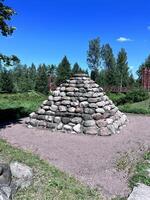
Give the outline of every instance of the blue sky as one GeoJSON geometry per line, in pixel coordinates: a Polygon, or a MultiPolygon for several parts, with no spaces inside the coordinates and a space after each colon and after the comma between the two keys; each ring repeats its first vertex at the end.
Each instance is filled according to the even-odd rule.
{"type": "Polygon", "coordinates": [[[128,56],[129,65],[133,70],[134,73],[140,65],[150,53],[150,0],[96,0],[42,0],[20,0],[22,1],[14,0],[5,0],[5,3],[13,7],[18,13],[13,19],[11,23],[18,28],[12,36],[7,38],[3,37],[0,37],[0,51],[8,55],[15,54],[21,59],[22,63],[30,64],[33,62],[36,64],[42,63],[53,64],[58,64],[65,54],[73,65],[77,61],[83,68],[87,68],[86,59],[86,54],[88,47],[88,41],[99,36],[101,40],[101,44],[109,43],[112,46],[115,56],[122,47],[126,49],[128,56]]]}

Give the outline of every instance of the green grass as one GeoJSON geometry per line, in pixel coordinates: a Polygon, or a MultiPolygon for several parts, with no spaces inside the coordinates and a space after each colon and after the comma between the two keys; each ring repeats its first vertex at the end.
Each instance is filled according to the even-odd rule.
{"type": "Polygon", "coordinates": [[[129,103],[124,105],[120,105],[119,108],[122,112],[130,113],[143,114],[150,114],[150,98],[146,100],[141,102],[133,103],[129,103]]]}
{"type": "Polygon", "coordinates": [[[146,153],[145,152],[144,159],[136,165],[134,172],[134,174],[130,180],[130,184],[129,182],[130,187],[132,187],[132,188],[138,184],[136,183],[143,183],[149,186],[150,186],[150,176],[149,178],[147,170],[150,169],[150,163],[147,162],[148,159],[150,162],[150,151],[146,153]]]}
{"type": "Polygon", "coordinates": [[[28,116],[29,114],[30,113],[36,110],[45,99],[47,99],[47,96],[44,95],[33,91],[31,92],[24,93],[10,94],[0,94],[0,119],[3,120],[12,119],[16,119],[22,117],[28,116]]]}
{"type": "Polygon", "coordinates": [[[33,185],[26,189],[18,191],[18,192],[15,197],[16,200],[71,200],[98,200],[102,199],[99,193],[95,190],[89,188],[68,175],[60,171],[54,167],[49,165],[46,161],[42,160],[37,156],[34,155],[29,152],[25,152],[16,148],[11,147],[11,146],[4,141],[0,139],[0,162],[4,161],[5,162],[18,161],[26,164],[32,168],[34,172],[34,176],[33,185]]]}

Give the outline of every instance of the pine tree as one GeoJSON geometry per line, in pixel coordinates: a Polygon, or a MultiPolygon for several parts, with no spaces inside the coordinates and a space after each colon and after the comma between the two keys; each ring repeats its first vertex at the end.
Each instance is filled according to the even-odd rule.
{"type": "Polygon", "coordinates": [[[12,74],[10,70],[9,71],[4,68],[3,69],[1,73],[1,91],[7,93],[12,93],[14,91],[14,87],[13,83],[12,74]]]}
{"type": "Polygon", "coordinates": [[[72,69],[72,73],[73,75],[76,74],[81,73],[81,69],[78,63],[76,62],[73,67],[72,69]]]}
{"type": "Polygon", "coordinates": [[[121,91],[122,87],[126,87],[128,86],[129,76],[129,70],[127,58],[127,54],[125,50],[125,49],[122,48],[118,54],[117,61],[117,65],[116,69],[117,75],[117,83],[120,88],[121,91]]]}
{"type": "Polygon", "coordinates": [[[34,63],[32,63],[31,67],[28,68],[28,82],[29,88],[27,89],[31,90],[35,90],[36,82],[36,65],[35,67],[34,63]]]}
{"type": "Polygon", "coordinates": [[[47,68],[45,64],[42,64],[41,66],[40,64],[37,70],[36,85],[35,87],[36,91],[46,94],[48,93],[48,72],[47,68]]]}
{"type": "Polygon", "coordinates": [[[91,68],[91,77],[95,82],[97,78],[100,65],[101,52],[100,45],[100,39],[98,38],[94,39],[89,41],[89,50],[87,52],[87,63],[90,70],[91,68]]]}
{"type": "Polygon", "coordinates": [[[104,65],[106,78],[106,85],[111,86],[115,86],[116,84],[116,64],[114,54],[113,56],[113,51],[109,44],[105,44],[107,45],[103,45],[101,52],[102,57],[104,65]]]}
{"type": "Polygon", "coordinates": [[[66,56],[62,59],[62,60],[60,64],[58,66],[56,74],[57,74],[57,84],[63,83],[66,79],[69,79],[71,74],[71,66],[66,56]]]}

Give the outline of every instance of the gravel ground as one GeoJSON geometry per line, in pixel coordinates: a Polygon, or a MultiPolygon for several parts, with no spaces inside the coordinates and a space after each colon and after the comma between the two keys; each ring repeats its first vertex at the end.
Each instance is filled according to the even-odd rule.
{"type": "Polygon", "coordinates": [[[129,194],[130,190],[128,187],[128,175],[127,170],[121,170],[116,169],[122,167],[122,160],[129,156],[128,160],[130,161],[149,147],[150,147],[150,117],[146,116],[136,115],[128,115],[129,123],[128,121],[127,127],[123,128],[120,134],[109,136],[99,136],[77,135],[61,133],[57,133],[51,132],[47,130],[31,129],[27,128],[24,123],[24,119],[18,123],[7,125],[1,129],[0,133],[0,137],[7,140],[11,144],[16,147],[31,151],[39,155],[60,169],[74,176],[80,180],[80,181],[97,188],[108,198],[118,195],[125,196],[129,194]],[[117,168],[116,163],[119,163],[117,168]]]}

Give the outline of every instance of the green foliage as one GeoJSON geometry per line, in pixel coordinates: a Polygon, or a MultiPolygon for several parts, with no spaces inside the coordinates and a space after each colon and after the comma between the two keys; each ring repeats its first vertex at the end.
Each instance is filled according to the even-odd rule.
{"type": "Polygon", "coordinates": [[[3,68],[1,72],[1,74],[0,78],[1,82],[0,86],[1,86],[0,90],[3,92],[8,93],[12,93],[14,91],[14,87],[13,82],[12,75],[11,71],[9,71],[4,68],[3,68]]]}
{"type": "Polygon", "coordinates": [[[131,103],[143,101],[149,98],[149,93],[143,89],[142,88],[138,89],[139,88],[135,89],[134,89],[130,91],[126,94],[126,100],[127,98],[126,102],[133,102],[131,103]]]}
{"type": "Polygon", "coordinates": [[[16,194],[14,198],[17,200],[26,199],[31,200],[42,200],[40,199],[48,200],[52,199],[63,200],[98,200],[102,199],[100,194],[95,190],[88,187],[82,184],[74,178],[62,172],[49,164],[48,162],[41,159],[37,156],[32,154],[29,152],[25,152],[16,148],[11,147],[11,146],[4,141],[0,139],[0,161],[4,160],[6,162],[17,161],[25,164],[29,166],[33,169],[34,173],[34,180],[32,186],[28,187],[28,188],[23,190],[19,190],[16,194]]]}
{"type": "Polygon", "coordinates": [[[100,63],[101,54],[100,43],[100,39],[98,38],[94,39],[89,41],[89,50],[87,52],[87,62],[88,66],[92,71],[93,75],[91,76],[95,81],[97,77],[97,73],[99,69],[100,63]]]}
{"type": "Polygon", "coordinates": [[[87,73],[83,70],[82,70],[78,63],[75,63],[72,69],[71,74],[74,75],[74,74],[87,73]]]}
{"type": "Polygon", "coordinates": [[[14,119],[27,116],[32,112],[37,110],[41,103],[47,98],[45,95],[32,91],[32,92],[25,93],[9,94],[0,94],[0,119],[3,120],[14,119]]]}
{"type": "MultiPolygon", "coordinates": [[[[130,180],[130,187],[133,188],[135,186],[139,183],[143,183],[149,186],[150,186],[150,178],[147,170],[150,169],[150,163],[149,163],[146,161],[142,160],[142,161],[138,163],[134,171],[134,174],[130,180]]],[[[144,155],[144,159],[146,160],[149,160],[150,162],[150,152],[148,152],[144,155]],[[148,154],[148,158],[147,156],[148,154]]]]}
{"type": "Polygon", "coordinates": [[[120,93],[107,93],[107,94],[111,100],[112,100],[115,105],[121,105],[125,103],[126,103],[126,94],[120,93]]]}
{"type": "Polygon", "coordinates": [[[150,68],[150,55],[148,55],[148,56],[145,60],[145,62],[140,65],[138,71],[137,69],[138,80],[141,85],[142,75],[142,69],[146,67],[146,68],[150,68]]]}
{"type": "Polygon", "coordinates": [[[122,48],[118,54],[116,69],[117,82],[116,80],[117,85],[121,88],[120,89],[121,91],[122,87],[127,87],[129,82],[129,69],[127,59],[127,54],[125,50],[125,49],[122,48]]]}
{"type": "Polygon", "coordinates": [[[66,56],[62,59],[62,60],[60,64],[58,66],[56,74],[57,74],[57,79],[56,81],[58,85],[62,83],[66,80],[70,78],[71,72],[71,66],[66,56]]]}
{"type": "Polygon", "coordinates": [[[8,23],[8,21],[10,21],[13,15],[17,13],[11,8],[12,7],[6,6],[3,2],[3,0],[0,0],[0,27],[1,33],[3,36],[7,36],[12,34],[15,29],[15,27],[10,26],[8,23]]]}
{"type": "Polygon", "coordinates": [[[109,44],[105,44],[107,45],[103,45],[101,52],[102,58],[104,62],[105,73],[106,77],[105,76],[106,81],[106,85],[110,86],[111,84],[111,86],[114,85],[112,86],[116,85],[116,63],[115,58],[113,54],[113,51],[109,44]]]}

